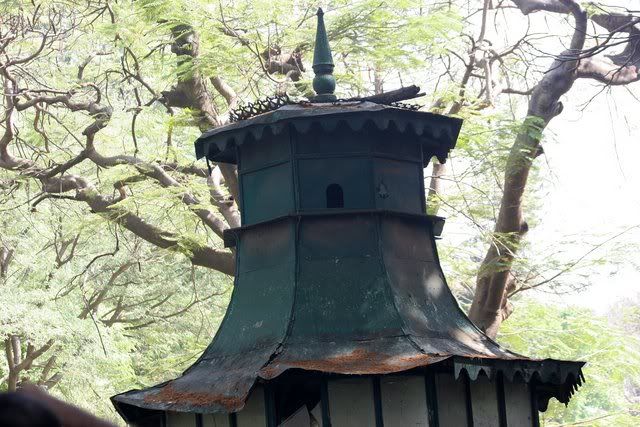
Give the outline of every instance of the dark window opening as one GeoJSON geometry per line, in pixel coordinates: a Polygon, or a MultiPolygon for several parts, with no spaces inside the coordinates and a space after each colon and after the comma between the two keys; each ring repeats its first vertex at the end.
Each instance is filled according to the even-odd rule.
{"type": "Polygon", "coordinates": [[[326,192],[327,208],[343,208],[344,204],[343,191],[341,186],[337,184],[331,184],[327,187],[326,192]]]}

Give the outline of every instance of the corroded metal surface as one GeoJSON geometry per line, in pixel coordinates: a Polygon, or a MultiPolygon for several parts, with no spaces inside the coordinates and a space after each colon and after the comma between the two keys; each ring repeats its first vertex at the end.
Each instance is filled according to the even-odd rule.
{"type": "Polygon", "coordinates": [[[150,409],[195,412],[233,412],[241,409],[255,382],[272,380],[292,369],[347,375],[388,374],[423,368],[442,362],[454,361],[456,375],[465,370],[473,380],[482,371],[490,377],[502,371],[508,379],[518,375],[526,381],[534,379],[544,386],[546,400],[553,396],[565,403],[582,380],[581,363],[550,360],[532,360],[503,348],[476,328],[461,310],[447,286],[438,261],[432,228],[421,221],[385,213],[368,212],[324,217],[312,216],[289,216],[264,226],[249,227],[243,231],[238,243],[238,274],[233,296],[226,316],[215,338],[198,361],[179,378],[149,389],[132,391],[113,397],[116,405],[129,405],[150,409]]]}

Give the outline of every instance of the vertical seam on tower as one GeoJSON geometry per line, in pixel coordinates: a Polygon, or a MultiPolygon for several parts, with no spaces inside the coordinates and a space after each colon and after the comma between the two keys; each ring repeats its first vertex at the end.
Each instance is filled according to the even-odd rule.
{"type": "Polygon", "coordinates": [[[498,372],[496,376],[496,394],[498,410],[499,422],[499,427],[507,427],[506,401],[505,400],[504,375],[502,372],[498,372]]]}
{"type": "Polygon", "coordinates": [[[463,369],[465,374],[463,378],[465,390],[465,402],[467,421],[467,427],[474,427],[473,412],[473,408],[471,394],[470,376],[467,370],[463,369]]]}
{"type": "Polygon", "coordinates": [[[427,354],[425,350],[420,347],[413,339],[406,329],[406,325],[404,319],[400,313],[395,300],[395,296],[391,287],[391,279],[388,273],[385,260],[384,252],[382,249],[381,222],[382,218],[382,214],[371,213],[375,222],[377,238],[377,247],[380,261],[384,277],[386,280],[385,290],[389,295],[394,310],[400,322],[402,332],[404,337],[406,337],[414,348],[423,354],[427,354]]]}

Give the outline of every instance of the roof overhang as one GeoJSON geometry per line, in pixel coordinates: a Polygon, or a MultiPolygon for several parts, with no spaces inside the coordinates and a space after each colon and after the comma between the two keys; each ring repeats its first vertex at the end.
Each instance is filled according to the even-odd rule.
{"type": "Polygon", "coordinates": [[[198,159],[205,157],[210,161],[237,164],[236,147],[240,146],[250,139],[258,141],[266,135],[278,135],[289,127],[302,134],[319,129],[323,132],[329,133],[344,127],[356,132],[371,126],[380,131],[396,131],[414,138],[423,146],[424,150],[437,157],[441,162],[445,161],[450,150],[454,148],[462,123],[461,119],[364,101],[352,101],[350,102],[326,103],[319,104],[303,103],[282,106],[276,110],[261,114],[251,118],[220,127],[204,133],[195,142],[196,155],[198,159]]]}

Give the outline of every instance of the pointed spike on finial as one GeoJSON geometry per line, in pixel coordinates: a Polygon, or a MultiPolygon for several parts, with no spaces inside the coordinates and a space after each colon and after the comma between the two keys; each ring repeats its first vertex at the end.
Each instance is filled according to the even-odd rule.
{"type": "Polygon", "coordinates": [[[334,95],[335,87],[335,79],[333,75],[334,65],[323,18],[324,14],[322,8],[318,8],[317,15],[317,24],[316,37],[314,51],[313,69],[315,74],[313,81],[313,87],[317,95],[310,100],[313,102],[333,102],[338,98],[334,95]]]}

